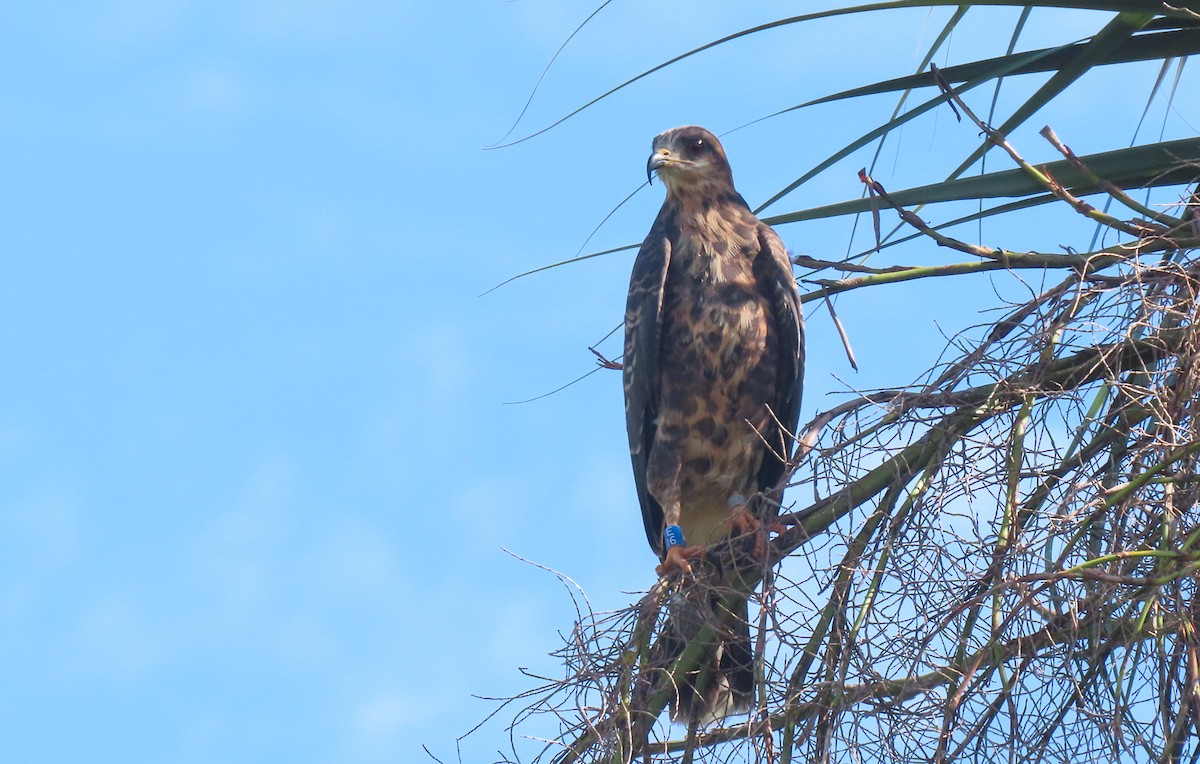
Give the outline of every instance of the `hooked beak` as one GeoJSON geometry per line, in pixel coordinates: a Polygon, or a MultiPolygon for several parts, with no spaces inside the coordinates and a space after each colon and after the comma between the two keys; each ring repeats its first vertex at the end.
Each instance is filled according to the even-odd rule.
{"type": "Polygon", "coordinates": [[[666,165],[670,162],[670,151],[664,148],[654,152],[649,159],[647,165],[647,174],[648,182],[652,184],[653,174],[662,167],[666,165]]]}

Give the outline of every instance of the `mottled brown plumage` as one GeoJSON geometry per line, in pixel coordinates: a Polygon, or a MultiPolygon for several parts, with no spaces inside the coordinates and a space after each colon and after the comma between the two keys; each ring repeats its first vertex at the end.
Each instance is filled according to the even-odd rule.
{"type": "MultiPolygon", "coordinates": [[[[647,173],[657,172],[667,189],[667,197],[634,263],[625,318],[624,380],[628,434],[636,484],[648,541],[666,567],[688,566],[678,547],[664,550],[664,525],[680,525],[688,544],[703,548],[725,538],[745,512],[742,505],[754,494],[776,486],[791,446],[778,424],[793,432],[798,419],[803,371],[803,330],[799,297],[786,248],[772,229],[759,221],[735,189],[723,147],[710,131],[689,125],[668,131],[655,138],[647,173]]],[[[704,688],[681,687],[675,714],[703,721],[745,708],[753,698],[753,673],[745,601],[737,613],[723,613],[729,631],[715,651],[704,688]]]]}

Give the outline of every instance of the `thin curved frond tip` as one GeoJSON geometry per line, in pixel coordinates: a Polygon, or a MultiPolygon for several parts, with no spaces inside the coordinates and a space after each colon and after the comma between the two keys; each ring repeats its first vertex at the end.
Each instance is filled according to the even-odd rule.
{"type": "Polygon", "coordinates": [[[614,214],[635,195],[644,188],[649,186],[648,181],[641,184],[608,212],[589,234],[576,252],[575,256],[569,259],[530,270],[511,277],[487,290],[478,296],[482,297],[499,288],[518,279],[543,271],[564,265],[604,255],[635,248],[640,245],[626,245],[585,255],[580,254],[595,235],[614,214]]]}
{"type": "Polygon", "coordinates": [[[514,401],[505,401],[502,405],[521,405],[541,400],[556,394],[578,383],[599,371],[604,369],[611,368],[604,365],[597,365],[589,371],[554,389],[547,392],[526,399],[514,401]]]}
{"type": "Polygon", "coordinates": [[[513,123],[503,136],[490,146],[484,148],[493,148],[504,142],[515,130],[528,110],[551,68],[568,45],[590,21],[612,2],[612,0],[605,0],[602,4],[594,10],[571,33],[555,52],[539,76],[524,105],[513,123]]]}
{"type": "Polygon", "coordinates": [[[562,266],[617,252],[635,249],[641,245],[631,244],[591,253],[535,268],[515,275],[495,285],[478,296],[483,297],[500,288],[519,279],[541,272],[562,266]]]}

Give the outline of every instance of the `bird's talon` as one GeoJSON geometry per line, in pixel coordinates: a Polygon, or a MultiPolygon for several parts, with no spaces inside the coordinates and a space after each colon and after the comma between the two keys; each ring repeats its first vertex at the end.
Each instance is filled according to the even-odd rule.
{"type": "Polygon", "coordinates": [[[766,525],[744,505],[733,508],[730,522],[734,536],[750,539],[751,553],[755,559],[761,559],[766,557],[769,549],[770,537],[770,532],[781,533],[784,529],[777,523],[766,525]]]}
{"type": "Polygon", "coordinates": [[[685,577],[691,578],[694,574],[688,558],[697,556],[703,552],[703,547],[697,546],[677,546],[669,547],[661,564],[656,567],[656,572],[661,578],[678,571],[685,577]]]}

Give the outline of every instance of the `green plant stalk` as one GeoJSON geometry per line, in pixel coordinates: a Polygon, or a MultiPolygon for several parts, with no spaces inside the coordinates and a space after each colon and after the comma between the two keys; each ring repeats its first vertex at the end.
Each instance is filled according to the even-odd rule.
{"type": "Polygon", "coordinates": [[[1041,255],[1037,253],[1021,253],[1011,252],[1006,254],[1006,260],[986,260],[978,262],[967,262],[936,266],[918,266],[897,270],[845,279],[813,280],[806,282],[820,285],[824,291],[817,291],[804,294],[801,299],[805,303],[821,299],[826,293],[834,294],[876,285],[900,283],[918,279],[1005,270],[1064,268],[1075,268],[1081,265],[1073,255],[1041,255]]]}
{"type": "Polygon", "coordinates": [[[1173,463],[1200,450],[1200,441],[1177,449],[1162,460],[1136,477],[1124,484],[1104,501],[1104,507],[1109,508],[1123,501],[1173,463]]]}
{"type": "MultiPolygon", "coordinates": [[[[1003,519],[997,540],[994,567],[998,576],[1003,560],[1020,530],[1017,526],[1020,477],[1024,462],[1024,441],[1036,396],[1030,392],[1025,398],[1013,424],[1008,468],[1008,481],[1003,519]]],[[[990,639],[995,643],[995,651],[1000,650],[997,641],[1005,615],[1001,613],[1003,597],[998,589],[992,597],[992,635],[990,639]]],[[[1010,690],[1007,676],[1001,669],[1001,682],[1006,693],[1010,690]]],[[[1053,345],[1053,339],[1043,351],[1043,358],[1053,345]]],[[[999,659],[998,651],[995,657],[999,659]]]]}

